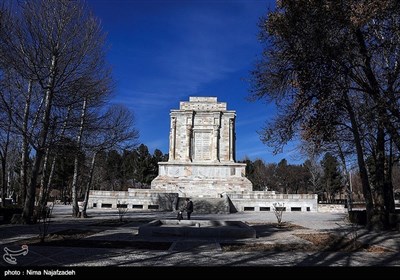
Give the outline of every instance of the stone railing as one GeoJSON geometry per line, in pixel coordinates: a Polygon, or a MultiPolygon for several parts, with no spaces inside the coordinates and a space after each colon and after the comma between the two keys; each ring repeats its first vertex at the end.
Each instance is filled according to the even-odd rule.
{"type": "Polygon", "coordinates": [[[318,204],[318,212],[335,213],[346,213],[347,211],[346,207],[345,209],[345,204],[318,204]]]}

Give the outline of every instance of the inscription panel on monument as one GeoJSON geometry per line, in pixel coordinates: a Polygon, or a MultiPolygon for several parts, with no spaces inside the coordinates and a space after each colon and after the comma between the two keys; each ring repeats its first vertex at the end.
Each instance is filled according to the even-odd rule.
{"type": "Polygon", "coordinates": [[[211,132],[202,132],[198,131],[194,133],[194,159],[197,160],[211,160],[211,132]]]}

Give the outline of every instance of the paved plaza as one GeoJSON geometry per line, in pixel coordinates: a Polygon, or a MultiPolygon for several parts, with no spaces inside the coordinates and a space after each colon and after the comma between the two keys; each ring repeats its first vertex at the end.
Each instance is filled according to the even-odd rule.
{"type": "MultiPolygon", "coordinates": [[[[71,219],[71,206],[65,205],[55,205],[48,233],[53,233],[68,230],[83,230],[92,229],[94,233],[84,237],[89,246],[44,246],[30,245],[26,254],[15,257],[16,264],[7,263],[4,259],[4,254],[0,264],[3,270],[31,267],[42,268],[61,267],[66,268],[77,267],[108,267],[112,266],[145,268],[152,267],[217,267],[221,268],[232,267],[305,267],[368,267],[372,266],[389,267],[400,267],[400,233],[396,231],[381,233],[367,232],[360,228],[357,229],[357,240],[386,249],[378,252],[357,251],[353,252],[278,251],[274,250],[266,251],[226,251],[221,248],[222,242],[235,241],[239,240],[226,240],[222,237],[195,238],[176,236],[139,237],[137,233],[140,220],[169,219],[176,219],[176,214],[172,212],[127,212],[124,219],[133,221],[120,226],[101,226],[101,221],[110,220],[118,220],[118,213],[115,209],[103,210],[88,209],[89,219],[71,219]],[[112,245],[97,247],[93,246],[95,241],[109,242],[145,242],[167,244],[165,248],[156,249],[136,248],[119,246],[115,249],[112,245]]],[[[283,221],[300,226],[300,232],[307,233],[316,233],[329,232],[344,235],[354,234],[354,227],[346,221],[344,214],[334,213],[283,212],[283,221]]],[[[39,232],[39,225],[19,225],[8,224],[0,226],[0,237],[1,253],[5,252],[5,248],[16,251],[22,248],[15,244],[23,244],[22,240],[37,237],[39,232]]],[[[203,220],[241,221],[254,225],[265,223],[276,223],[276,218],[273,212],[245,212],[229,214],[200,214],[193,213],[192,220],[203,220]]],[[[240,242],[272,244],[276,243],[287,244],[294,242],[308,242],[296,236],[290,231],[270,232],[266,231],[255,238],[245,238],[240,242]]]]}

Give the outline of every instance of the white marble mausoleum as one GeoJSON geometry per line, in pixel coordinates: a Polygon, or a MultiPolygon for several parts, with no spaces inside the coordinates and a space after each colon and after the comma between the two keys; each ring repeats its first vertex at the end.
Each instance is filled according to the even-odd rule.
{"type": "Polygon", "coordinates": [[[226,102],[218,102],[216,97],[190,97],[188,101],[180,102],[180,108],[176,110],[171,110],[170,117],[169,150],[169,162],[159,162],[159,175],[151,182],[151,188],[168,192],[175,192],[184,197],[219,197],[226,192],[245,191],[252,191],[252,184],[245,176],[246,163],[235,163],[235,123],[236,111],[228,110],[226,102]]]}

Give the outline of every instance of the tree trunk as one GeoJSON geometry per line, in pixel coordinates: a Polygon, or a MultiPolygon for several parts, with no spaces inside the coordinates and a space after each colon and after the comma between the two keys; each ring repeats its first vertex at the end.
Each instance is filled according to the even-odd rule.
{"type": "Polygon", "coordinates": [[[35,202],[35,196],[37,181],[42,160],[45,150],[46,143],[49,129],[51,111],[54,92],[53,93],[54,88],[56,64],[56,56],[53,54],[50,69],[50,75],[48,84],[47,89],[45,93],[45,103],[44,112],[42,120],[42,128],[40,132],[39,138],[39,142],[38,146],[36,150],[36,155],[33,166],[30,184],[27,192],[22,215],[23,219],[25,223],[31,223],[33,215],[35,202]]]}
{"type": "Polygon", "coordinates": [[[393,119],[389,116],[395,116],[399,122],[400,118],[400,113],[396,104],[393,106],[392,102],[390,103],[387,102],[384,94],[381,94],[379,82],[375,76],[373,68],[371,61],[373,56],[369,54],[364,35],[362,31],[358,27],[355,31],[356,38],[360,48],[360,52],[364,58],[364,68],[363,66],[364,73],[370,87],[365,91],[372,99],[375,103],[379,118],[390,135],[398,149],[400,150],[400,134],[398,129],[393,124],[393,119]],[[386,113],[389,109],[390,114],[386,113]]]}
{"type": "Polygon", "coordinates": [[[30,80],[28,84],[28,90],[25,102],[23,121],[22,128],[22,133],[21,154],[21,158],[20,181],[21,179],[20,192],[21,190],[20,196],[22,201],[19,202],[20,205],[24,205],[26,199],[26,195],[28,186],[27,177],[27,161],[29,157],[28,150],[28,123],[30,108],[32,89],[32,81],[30,80]]]}
{"type": "Polygon", "coordinates": [[[389,219],[387,210],[385,206],[384,189],[384,181],[385,173],[384,175],[385,157],[385,147],[384,130],[383,125],[379,122],[377,130],[376,156],[374,167],[375,178],[373,180],[375,192],[374,213],[371,223],[371,229],[378,231],[384,230],[388,229],[388,219],[389,219]]]}
{"type": "Polygon", "coordinates": [[[85,122],[86,113],[87,105],[87,98],[85,97],[83,101],[82,109],[80,119],[80,126],[77,137],[76,144],[77,148],[75,157],[74,162],[74,170],[72,186],[72,197],[73,211],[72,216],[74,217],[78,217],[79,215],[79,208],[77,195],[78,187],[79,163],[79,154],[81,147],[82,138],[85,122]]]}
{"type": "Polygon", "coordinates": [[[7,188],[6,177],[6,155],[2,156],[1,161],[2,178],[2,182],[1,199],[2,201],[1,206],[5,207],[5,201],[7,188]]]}
{"type": "Polygon", "coordinates": [[[46,181],[48,165],[50,149],[48,148],[47,148],[44,156],[44,160],[43,165],[41,179],[39,193],[39,199],[38,204],[40,207],[40,209],[43,209],[47,202],[46,182],[46,181]]]}
{"type": "Polygon", "coordinates": [[[367,223],[366,227],[369,229],[371,225],[371,220],[373,213],[373,201],[368,175],[363,153],[363,147],[362,149],[361,139],[358,128],[359,127],[356,119],[354,111],[353,111],[351,103],[347,94],[344,95],[347,109],[351,123],[353,136],[354,136],[354,142],[356,147],[357,159],[361,180],[364,199],[365,198],[367,223]]]}
{"type": "Polygon", "coordinates": [[[347,169],[346,161],[345,156],[342,149],[340,144],[339,141],[336,141],[336,144],[338,148],[340,161],[341,161],[343,173],[343,177],[345,181],[344,184],[346,188],[346,200],[347,210],[350,211],[352,210],[352,195],[351,184],[350,180],[351,180],[349,171],[347,169]]]}
{"type": "MultiPolygon", "coordinates": [[[[43,167],[44,171],[42,177],[39,198],[40,196],[40,205],[42,210],[46,204],[46,202],[48,198],[49,193],[51,189],[52,180],[54,176],[56,162],[59,154],[56,150],[55,153],[53,157],[49,174],[47,181],[47,183],[45,179],[46,176],[44,176],[47,169],[47,163],[49,155],[49,149],[47,149],[46,152],[45,162],[43,167]]],[[[64,136],[67,126],[70,114],[72,108],[73,107],[69,106],[67,112],[63,125],[62,129],[59,136],[61,138],[64,136]]],[[[52,134],[54,137],[54,128],[52,134]]]]}
{"type": "Polygon", "coordinates": [[[393,159],[393,153],[392,140],[390,140],[389,155],[388,161],[386,165],[386,172],[385,177],[384,188],[385,206],[389,214],[390,213],[395,213],[395,205],[392,180],[393,159]]]}
{"type": "Polygon", "coordinates": [[[4,208],[5,204],[5,199],[7,195],[7,190],[9,190],[9,185],[10,181],[9,176],[9,169],[11,168],[7,168],[8,154],[8,149],[10,141],[10,140],[11,118],[10,116],[6,134],[6,138],[4,142],[3,153],[1,157],[1,161],[2,179],[1,177],[2,187],[1,193],[2,205],[4,208]]]}
{"type": "Polygon", "coordinates": [[[79,208],[77,194],[78,175],[79,167],[79,156],[80,155],[76,154],[74,160],[74,171],[72,185],[72,216],[74,217],[78,217],[79,215],[79,208]]]}
{"type": "Polygon", "coordinates": [[[87,216],[86,212],[88,204],[90,191],[93,178],[94,171],[96,159],[97,153],[98,152],[94,152],[94,154],[92,158],[89,174],[89,178],[85,194],[84,205],[83,204],[82,217],[84,218],[88,217],[87,216]]]}
{"type": "MultiPolygon", "coordinates": [[[[40,209],[45,209],[46,203],[47,205],[48,194],[50,182],[50,175],[47,175],[48,171],[48,167],[50,159],[50,154],[51,150],[49,146],[46,148],[46,152],[45,152],[41,178],[39,194],[39,203],[40,209]]],[[[55,133],[55,126],[53,126],[51,134],[51,139],[54,139],[55,133]]],[[[55,156],[53,162],[54,163],[55,161],[55,156]]],[[[53,163],[51,167],[52,169],[53,167],[53,163]]]]}

